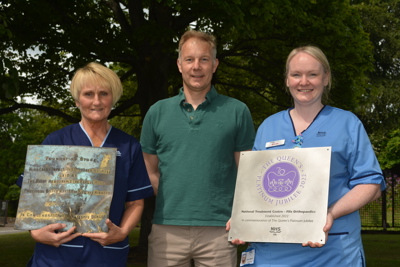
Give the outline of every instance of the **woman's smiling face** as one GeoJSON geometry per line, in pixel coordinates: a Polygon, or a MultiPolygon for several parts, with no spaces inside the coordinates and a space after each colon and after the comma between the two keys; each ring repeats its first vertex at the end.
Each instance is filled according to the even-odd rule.
{"type": "Polygon", "coordinates": [[[317,59],[305,52],[300,52],[292,58],[289,64],[288,73],[286,79],[286,83],[294,100],[295,104],[307,105],[316,103],[320,104],[322,100],[322,96],[324,92],[324,88],[328,85],[329,79],[329,75],[324,70],[323,66],[317,59]]]}
{"type": "Polygon", "coordinates": [[[96,85],[87,85],[82,88],[79,95],[79,99],[76,103],[76,105],[80,110],[82,116],[82,120],[85,120],[93,123],[106,122],[111,110],[113,102],[113,98],[111,90],[108,88],[104,88],[100,86],[96,85]]]}

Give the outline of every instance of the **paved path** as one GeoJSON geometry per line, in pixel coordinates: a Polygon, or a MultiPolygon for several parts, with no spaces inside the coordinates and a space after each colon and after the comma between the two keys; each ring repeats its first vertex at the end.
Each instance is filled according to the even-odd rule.
{"type": "MultiPolygon", "coordinates": [[[[8,223],[4,226],[3,225],[3,224],[0,225],[0,235],[11,234],[23,232],[26,232],[26,230],[15,230],[14,227],[14,218],[7,220],[8,223]]],[[[5,222],[1,222],[3,223],[5,222]]]]}
{"type": "Polygon", "coordinates": [[[7,227],[0,226],[0,235],[11,234],[19,233],[22,232],[27,232],[24,230],[16,230],[12,227],[5,226],[7,227]]]}

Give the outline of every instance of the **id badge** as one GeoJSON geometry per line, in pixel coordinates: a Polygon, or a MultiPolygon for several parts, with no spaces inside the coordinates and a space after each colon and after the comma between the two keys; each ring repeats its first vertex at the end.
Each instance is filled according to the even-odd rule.
{"type": "Polygon", "coordinates": [[[281,146],[285,144],[285,139],[280,140],[272,141],[266,143],[265,146],[267,148],[275,147],[277,146],[281,146]]]}
{"type": "Polygon", "coordinates": [[[244,251],[241,256],[240,267],[250,265],[254,263],[255,255],[255,249],[250,247],[244,251]]]}

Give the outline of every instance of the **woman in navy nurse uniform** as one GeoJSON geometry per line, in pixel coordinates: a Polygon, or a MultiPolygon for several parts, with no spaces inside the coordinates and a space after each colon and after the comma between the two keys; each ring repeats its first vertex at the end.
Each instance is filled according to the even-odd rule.
{"type": "MultiPolygon", "coordinates": [[[[59,267],[82,266],[91,266],[95,267],[102,266],[126,266],[129,249],[128,234],[139,222],[143,210],[144,198],[152,196],[153,192],[144,163],[140,144],[134,137],[110,125],[107,119],[113,106],[119,99],[122,94],[122,85],[118,76],[111,70],[98,63],[90,63],[75,73],[70,88],[74,100],[81,113],[81,122],[63,128],[48,135],[42,144],[47,145],[70,145],[104,147],[117,147],[116,171],[113,197],[110,209],[109,218],[106,222],[109,229],[108,233],[74,233],[75,226],[65,232],[57,232],[57,230],[64,228],[65,224],[58,223],[49,225],[40,229],[30,231],[32,237],[36,242],[35,251],[27,266],[55,266],[59,267]]],[[[23,174],[16,183],[22,185],[23,174]]]]}

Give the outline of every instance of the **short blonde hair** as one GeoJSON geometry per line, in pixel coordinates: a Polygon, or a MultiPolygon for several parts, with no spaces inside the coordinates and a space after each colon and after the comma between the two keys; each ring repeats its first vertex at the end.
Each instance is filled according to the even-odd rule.
{"type": "Polygon", "coordinates": [[[110,89],[112,94],[113,104],[114,105],[118,102],[123,92],[122,84],[120,79],[116,73],[110,69],[96,62],[92,62],[77,70],[71,82],[70,86],[70,90],[71,94],[75,101],[79,101],[79,96],[82,88],[88,85],[97,85],[101,87],[110,89]]]}
{"type": "Polygon", "coordinates": [[[182,48],[185,42],[192,38],[195,38],[205,42],[209,43],[213,59],[215,61],[217,54],[217,49],[216,47],[217,45],[215,36],[212,35],[207,33],[193,30],[189,30],[184,33],[181,37],[180,42],[179,40],[178,55],[178,59],[180,59],[181,55],[182,48]]]}
{"type": "Polygon", "coordinates": [[[331,88],[332,82],[332,78],[330,65],[328,60],[326,56],[321,49],[315,46],[307,45],[309,46],[303,46],[293,49],[289,55],[288,56],[286,61],[285,78],[286,79],[288,75],[290,61],[292,60],[294,56],[301,52],[306,53],[313,57],[319,62],[320,62],[323,68],[325,74],[329,75],[328,79],[328,83],[326,87],[325,85],[324,92],[324,99],[328,99],[329,92],[331,88]]]}

